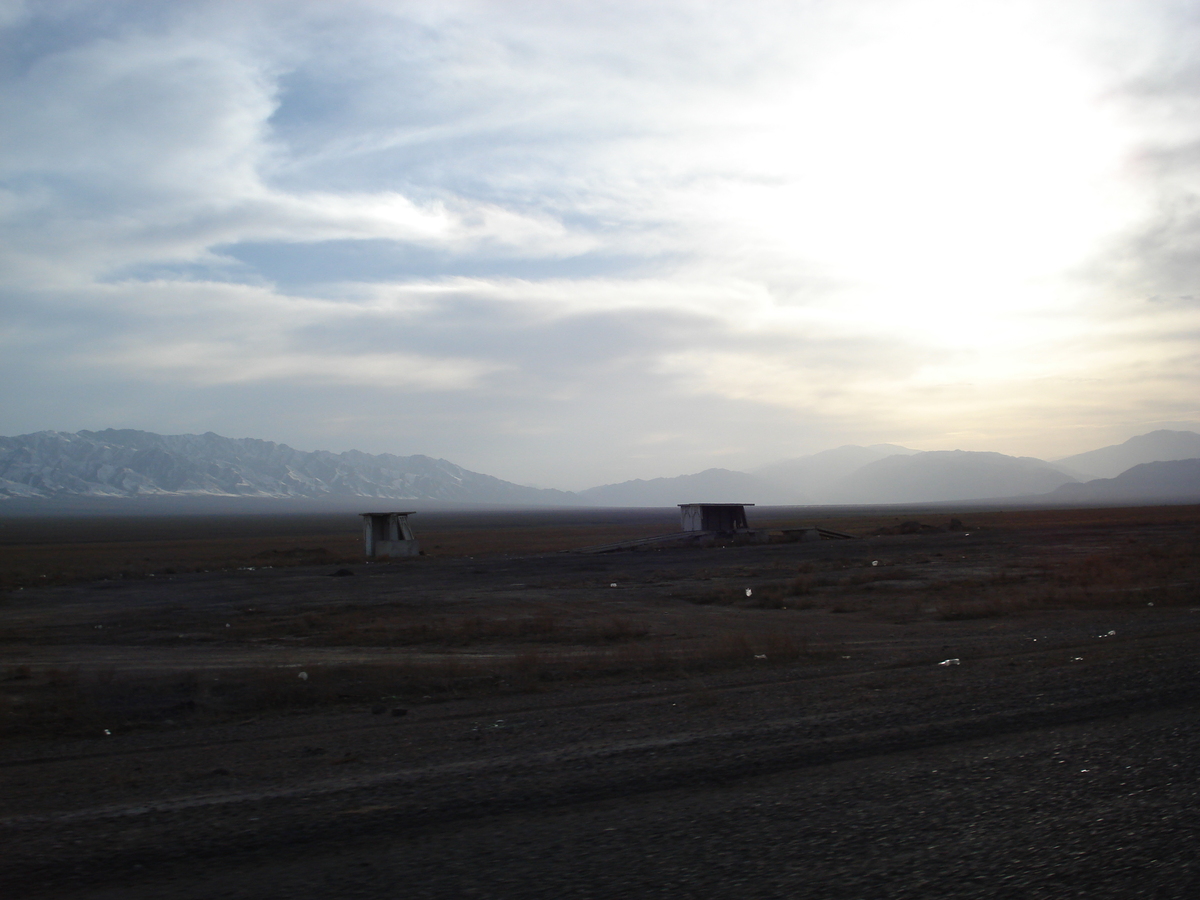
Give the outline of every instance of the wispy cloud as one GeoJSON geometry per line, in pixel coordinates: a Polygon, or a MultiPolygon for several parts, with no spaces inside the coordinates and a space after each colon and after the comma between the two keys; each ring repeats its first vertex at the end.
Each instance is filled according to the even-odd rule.
{"type": "Polygon", "coordinates": [[[1061,455],[1171,422],[1198,422],[1200,70],[1190,59],[1200,21],[1178,4],[889,2],[712,4],[264,3],[0,5],[0,117],[19,126],[0,130],[0,293],[5,383],[24,385],[3,407],[3,431],[113,426],[251,434],[311,446],[435,453],[501,476],[567,487],[715,465],[749,465],[853,440],[1061,455]]]}

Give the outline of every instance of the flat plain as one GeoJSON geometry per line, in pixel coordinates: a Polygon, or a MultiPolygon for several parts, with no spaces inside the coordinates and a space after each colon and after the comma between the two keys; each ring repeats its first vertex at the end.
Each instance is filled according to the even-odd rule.
{"type": "Polygon", "coordinates": [[[1196,895],[1200,776],[1200,506],[1139,509],[941,512],[760,510],[751,522],[762,529],[820,525],[855,535],[857,540],[648,549],[593,555],[564,550],[674,530],[669,510],[430,514],[414,518],[426,557],[366,564],[354,515],[5,519],[0,526],[0,892],[13,897],[1179,897],[1196,895]]]}

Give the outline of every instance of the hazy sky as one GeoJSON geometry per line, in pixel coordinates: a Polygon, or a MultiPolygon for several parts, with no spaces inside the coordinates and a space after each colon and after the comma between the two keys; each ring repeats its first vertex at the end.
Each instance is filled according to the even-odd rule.
{"type": "Polygon", "coordinates": [[[745,2],[71,2],[0,3],[0,433],[115,427],[259,437],[310,449],[424,453],[518,482],[568,488],[717,467],[743,468],[852,442],[1062,457],[1160,427],[1200,428],[1200,13],[1196,2],[1020,0],[745,2]]]}

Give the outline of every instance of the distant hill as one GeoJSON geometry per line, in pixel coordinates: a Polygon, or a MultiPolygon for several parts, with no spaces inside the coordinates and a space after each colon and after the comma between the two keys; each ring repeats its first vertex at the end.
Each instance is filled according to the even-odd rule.
{"type": "Polygon", "coordinates": [[[641,507],[656,506],[669,506],[691,502],[739,502],[782,505],[805,502],[803,498],[750,474],[714,467],[699,473],[669,478],[641,479],[591,488],[577,493],[578,500],[588,505],[641,507]]]}
{"type": "Polygon", "coordinates": [[[808,497],[812,503],[839,502],[832,489],[838,481],[865,465],[893,455],[911,455],[920,452],[892,444],[877,444],[870,446],[846,445],[807,456],[784,460],[753,470],[753,475],[778,485],[787,492],[808,497]]]}
{"type": "Polygon", "coordinates": [[[573,493],[529,488],[470,471],[444,460],[421,456],[374,455],[358,452],[298,451],[286,445],[252,439],[230,439],[215,434],[167,436],[141,431],[111,429],[98,432],[44,432],[0,439],[0,498],[145,497],[369,498],[493,504],[544,505],[575,504],[573,493]]]}
{"type": "Polygon", "coordinates": [[[999,498],[1048,492],[1076,480],[1044,461],[1030,457],[1013,457],[998,453],[954,450],[925,452],[906,456],[891,456],[865,465],[839,481],[831,491],[839,503],[888,503],[948,501],[999,498]]]}
{"type": "Polygon", "coordinates": [[[1182,460],[1160,461],[1137,465],[1113,478],[1063,485],[1046,496],[1049,500],[1069,502],[1128,502],[1141,503],[1170,502],[1200,502],[1200,457],[1182,460]]]}
{"type": "Polygon", "coordinates": [[[194,503],[193,498],[227,498],[260,498],[263,502],[320,500],[354,508],[370,497],[380,501],[487,505],[661,507],[690,502],[743,502],[763,505],[908,503],[1013,498],[1034,502],[1173,501],[1194,496],[1192,468],[1164,464],[1200,460],[1200,433],[1159,431],[1053,463],[996,453],[965,451],[916,451],[893,444],[849,445],[765,466],[751,473],[715,468],[688,475],[603,485],[574,493],[521,486],[427,456],[296,450],[286,445],[255,439],[233,439],[214,434],[161,435],[145,431],[109,429],[71,433],[48,431],[0,439],[0,502],[23,498],[26,504],[96,503],[125,498],[160,498],[161,503],[194,503]],[[1079,472],[1107,471],[1128,459],[1137,459],[1111,478],[1077,484],[1079,472]],[[1160,460],[1139,459],[1146,455],[1171,457],[1160,460]]]}
{"type": "Polygon", "coordinates": [[[1084,473],[1093,478],[1114,478],[1132,467],[1145,463],[1200,458],[1200,434],[1188,431],[1159,430],[1130,438],[1121,444],[1109,446],[1056,460],[1055,463],[1084,473]]]}

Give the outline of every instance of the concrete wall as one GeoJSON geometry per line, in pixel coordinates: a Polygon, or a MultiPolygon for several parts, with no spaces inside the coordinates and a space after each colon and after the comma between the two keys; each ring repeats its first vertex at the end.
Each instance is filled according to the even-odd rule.
{"type": "Polygon", "coordinates": [[[390,513],[386,514],[363,514],[365,553],[366,557],[391,557],[414,556],[419,554],[419,547],[407,519],[407,513],[390,513]]]}
{"type": "Polygon", "coordinates": [[[709,531],[723,533],[734,533],[748,528],[744,506],[733,504],[684,504],[680,506],[682,531],[709,531]]]}

